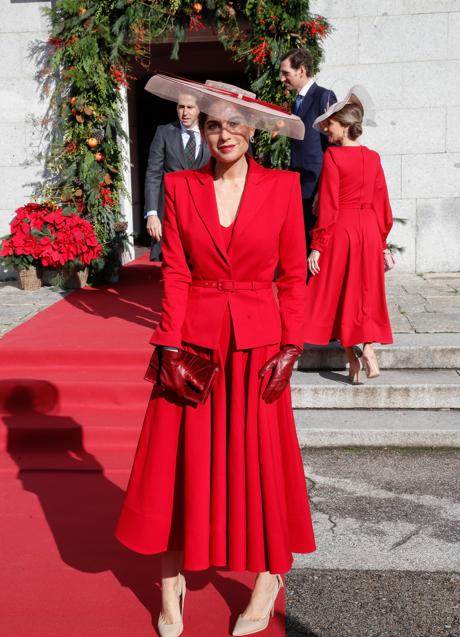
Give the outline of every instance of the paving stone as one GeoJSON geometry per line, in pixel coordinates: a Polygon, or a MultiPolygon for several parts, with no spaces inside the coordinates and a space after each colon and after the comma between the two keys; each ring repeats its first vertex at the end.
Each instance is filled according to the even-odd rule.
{"type": "Polygon", "coordinates": [[[69,291],[59,289],[50,287],[43,287],[30,292],[21,290],[18,286],[17,282],[0,282],[0,337],[16,326],[28,320],[37,313],[53,304],[67,295],[69,291]]]}
{"type": "Polygon", "coordinates": [[[29,306],[5,306],[1,311],[0,318],[0,322],[4,324],[9,324],[18,323],[23,320],[32,312],[33,312],[33,308],[29,306]]]}
{"type": "Polygon", "coordinates": [[[400,333],[407,334],[412,333],[415,331],[413,326],[407,316],[399,312],[395,314],[390,314],[390,321],[393,333],[400,333]]]}
{"type": "Polygon", "coordinates": [[[414,311],[423,311],[426,302],[424,297],[420,294],[409,294],[405,293],[400,295],[397,302],[399,309],[407,312],[414,311]]]}
{"type": "Polygon", "coordinates": [[[417,333],[426,333],[449,332],[455,333],[460,332],[460,316],[458,312],[451,312],[421,313],[415,312],[410,315],[410,320],[414,328],[417,333]]]}
{"type": "Polygon", "coordinates": [[[455,293],[453,287],[446,284],[441,284],[439,281],[434,284],[429,283],[426,281],[424,279],[422,283],[415,282],[417,281],[404,283],[402,286],[403,291],[408,294],[416,292],[425,296],[430,295],[432,296],[441,295],[439,296],[455,293]]]}
{"type": "Polygon", "coordinates": [[[458,313],[458,320],[460,323],[460,306],[457,304],[444,304],[441,309],[438,303],[432,303],[430,302],[425,304],[424,308],[426,312],[431,313],[438,314],[447,313],[451,313],[453,314],[458,313]]]}
{"type": "Polygon", "coordinates": [[[424,279],[428,280],[445,279],[451,279],[456,280],[456,281],[460,286],[460,278],[459,273],[455,272],[447,272],[443,273],[437,272],[433,272],[435,273],[425,273],[422,275],[424,279]]]}
{"type": "Polygon", "coordinates": [[[442,290],[440,289],[431,289],[431,288],[421,292],[422,296],[423,296],[427,299],[438,298],[446,298],[450,299],[460,296],[454,288],[450,287],[447,287],[442,290]]]}
{"type": "Polygon", "coordinates": [[[437,296],[427,297],[430,303],[438,305],[441,312],[443,307],[448,306],[456,306],[460,309],[460,294],[452,294],[447,296],[437,296]]]}

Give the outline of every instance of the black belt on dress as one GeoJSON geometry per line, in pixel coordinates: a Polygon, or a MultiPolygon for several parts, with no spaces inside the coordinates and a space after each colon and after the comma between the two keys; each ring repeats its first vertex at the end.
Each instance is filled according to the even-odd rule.
{"type": "Polygon", "coordinates": [[[191,285],[196,287],[213,288],[223,291],[232,292],[238,290],[254,290],[267,289],[272,287],[272,281],[246,281],[224,280],[206,280],[197,279],[192,280],[191,285]]]}

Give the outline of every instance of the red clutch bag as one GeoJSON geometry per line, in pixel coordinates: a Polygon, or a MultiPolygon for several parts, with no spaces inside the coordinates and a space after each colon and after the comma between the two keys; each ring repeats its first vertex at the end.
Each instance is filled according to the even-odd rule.
{"type": "MultiPolygon", "coordinates": [[[[203,390],[200,391],[191,385],[186,383],[184,397],[188,400],[195,403],[205,403],[211,390],[217,374],[220,368],[216,363],[205,359],[197,355],[181,350],[180,350],[182,360],[197,379],[203,386],[203,390]]],[[[146,380],[161,388],[159,382],[160,362],[157,348],[155,348],[151,357],[145,376],[146,380]]]]}

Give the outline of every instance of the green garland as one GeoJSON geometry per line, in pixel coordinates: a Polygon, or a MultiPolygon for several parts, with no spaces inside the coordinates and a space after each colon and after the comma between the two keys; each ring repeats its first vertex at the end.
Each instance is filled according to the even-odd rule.
{"type": "MultiPolygon", "coordinates": [[[[202,3],[177,0],[58,0],[53,8],[47,10],[52,26],[52,32],[41,58],[43,63],[40,75],[45,90],[52,90],[49,112],[45,120],[50,131],[49,144],[45,160],[48,177],[41,187],[40,196],[61,205],[65,212],[77,212],[93,223],[99,240],[103,247],[103,258],[98,266],[109,270],[117,265],[120,248],[127,239],[120,209],[120,200],[125,191],[123,180],[123,160],[120,142],[126,138],[122,126],[123,92],[130,82],[129,68],[132,58],[142,61],[149,56],[150,42],[160,42],[173,32],[175,39],[170,57],[178,59],[181,45],[189,31],[198,31],[209,26],[216,28],[219,40],[237,62],[245,59],[252,88],[262,100],[288,106],[289,96],[278,79],[280,56],[290,48],[305,47],[312,53],[316,71],[322,58],[322,41],[331,29],[324,18],[309,13],[309,0],[254,1],[238,2],[211,0],[202,3]]],[[[286,167],[289,159],[289,147],[285,138],[260,132],[256,140],[256,153],[264,164],[275,167],[286,167]]]]}

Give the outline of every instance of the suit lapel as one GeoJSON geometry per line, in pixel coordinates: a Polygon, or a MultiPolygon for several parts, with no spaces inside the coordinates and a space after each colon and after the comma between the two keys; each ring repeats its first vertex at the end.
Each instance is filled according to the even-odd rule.
{"type": "Polygon", "coordinates": [[[217,250],[228,265],[230,265],[221,230],[220,225],[213,182],[212,163],[210,162],[198,171],[188,172],[186,176],[192,201],[198,214],[202,220],[217,250]]]}
{"type": "Polygon", "coordinates": [[[183,169],[187,169],[187,164],[186,160],[182,141],[180,124],[177,122],[173,124],[174,128],[171,137],[171,145],[173,149],[179,164],[181,165],[183,169]]]}
{"type": "MultiPolygon", "coordinates": [[[[216,248],[226,263],[230,265],[228,254],[224,242],[219,220],[218,212],[213,180],[212,161],[198,171],[189,172],[186,176],[194,206],[207,229],[216,248]]],[[[264,179],[269,172],[254,161],[251,157],[247,156],[249,166],[246,183],[235,224],[231,246],[237,241],[238,237],[258,212],[264,203],[264,179]]]]}
{"type": "Polygon", "coordinates": [[[194,162],[194,168],[198,169],[202,164],[204,156],[204,143],[202,139],[201,140],[201,144],[200,142],[199,150],[194,162]]]}
{"type": "Polygon", "coordinates": [[[301,106],[299,114],[298,112],[299,117],[303,118],[312,104],[314,99],[314,96],[316,92],[318,86],[315,81],[308,91],[303,100],[301,106]]]}
{"type": "Polygon", "coordinates": [[[242,197],[238,214],[236,219],[232,243],[234,242],[254,217],[259,211],[264,202],[264,180],[269,171],[261,166],[247,154],[249,165],[245,188],[242,197]]]}

